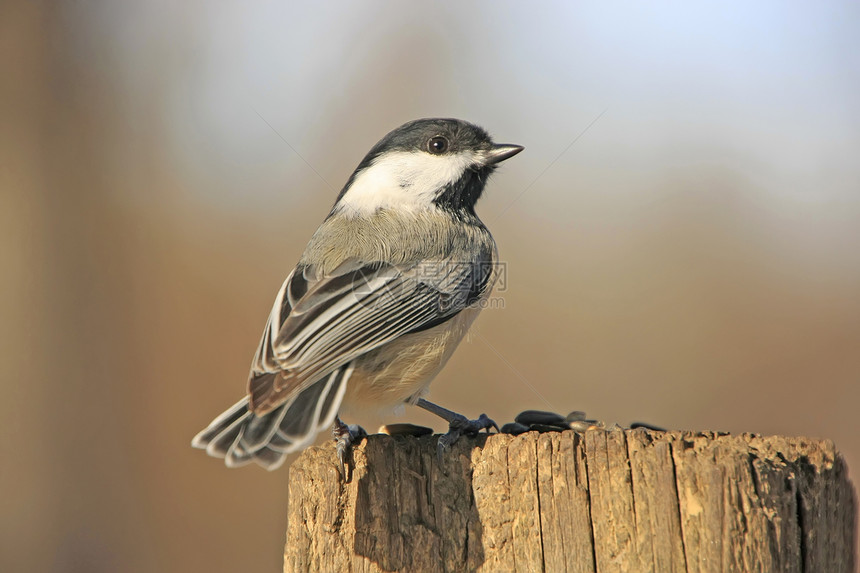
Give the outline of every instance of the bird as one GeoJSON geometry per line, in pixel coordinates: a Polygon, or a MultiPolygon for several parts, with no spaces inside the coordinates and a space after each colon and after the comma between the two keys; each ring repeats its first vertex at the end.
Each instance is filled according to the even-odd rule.
{"type": "Polygon", "coordinates": [[[372,147],[345,183],[327,217],[312,236],[298,262],[277,293],[250,370],[245,397],[217,417],[192,439],[192,446],[224,460],[228,468],[253,463],[271,471],[279,467],[289,454],[312,445],[318,434],[331,426],[341,475],[346,476],[344,464],[353,443],[367,434],[358,426],[343,423],[341,413],[391,410],[402,404],[415,405],[438,415],[449,423],[449,431],[438,439],[439,458],[462,435],[499,428],[485,413],[473,420],[424,399],[431,381],[445,365],[486,302],[499,275],[499,258],[495,240],[474,209],[497,165],[522,151],[524,146],[494,143],[485,129],[460,119],[427,118],[410,121],[388,133],[372,147]]]}

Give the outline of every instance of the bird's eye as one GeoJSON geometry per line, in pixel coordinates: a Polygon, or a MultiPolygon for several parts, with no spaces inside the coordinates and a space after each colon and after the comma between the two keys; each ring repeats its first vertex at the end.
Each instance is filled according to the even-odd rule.
{"type": "Polygon", "coordinates": [[[445,137],[441,136],[435,136],[428,141],[428,151],[433,154],[441,154],[448,150],[448,141],[445,137]]]}

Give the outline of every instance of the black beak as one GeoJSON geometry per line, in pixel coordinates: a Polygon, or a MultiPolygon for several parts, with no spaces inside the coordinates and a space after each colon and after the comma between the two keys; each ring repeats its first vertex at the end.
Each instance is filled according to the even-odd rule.
{"type": "Polygon", "coordinates": [[[485,165],[493,165],[511,157],[522,151],[525,147],[511,144],[494,144],[490,151],[486,153],[485,165]]]}

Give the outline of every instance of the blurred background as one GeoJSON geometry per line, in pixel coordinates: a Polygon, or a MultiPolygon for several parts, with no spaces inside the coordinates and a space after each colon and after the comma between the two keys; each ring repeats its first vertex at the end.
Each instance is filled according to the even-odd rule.
{"type": "MultiPolygon", "coordinates": [[[[456,116],[484,125],[499,141],[522,144],[527,150],[500,168],[478,208],[498,242],[508,273],[502,308],[487,310],[432,388],[431,399],[470,416],[487,413],[503,424],[524,408],[583,411],[606,422],[645,420],[668,428],[814,436],[834,439],[856,476],[860,466],[860,11],[857,2],[567,3],[468,2],[416,5],[392,1],[295,3],[118,2],[78,1],[0,3],[0,225],[2,432],[0,483],[0,567],[3,571],[280,571],[286,524],[288,467],[271,474],[252,466],[233,471],[189,446],[190,438],[242,395],[250,362],[275,293],[356,164],[382,135],[410,118],[456,116]]],[[[385,421],[413,421],[444,429],[440,422],[410,408],[402,418],[349,420],[373,429],[385,421]]]]}

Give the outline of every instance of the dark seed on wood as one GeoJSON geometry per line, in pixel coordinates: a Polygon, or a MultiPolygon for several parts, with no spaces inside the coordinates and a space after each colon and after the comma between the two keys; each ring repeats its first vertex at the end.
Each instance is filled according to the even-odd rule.
{"type": "Polygon", "coordinates": [[[581,421],[586,419],[586,413],[583,411],[572,411],[567,415],[566,420],[569,424],[576,421],[581,421]]]}
{"type": "Polygon", "coordinates": [[[564,429],[568,428],[567,420],[562,416],[556,413],[536,410],[525,410],[515,417],[515,421],[522,424],[530,426],[536,424],[557,426],[564,429]]]}
{"type": "Polygon", "coordinates": [[[668,431],[666,429],[655,425],[643,422],[635,422],[630,425],[630,429],[638,429],[640,428],[653,431],[662,432],[668,431]]]}
{"type": "Polygon", "coordinates": [[[530,427],[520,423],[516,422],[513,422],[502,425],[500,432],[505,434],[518,435],[530,431],[530,427]]]}

